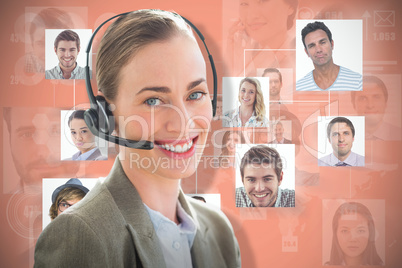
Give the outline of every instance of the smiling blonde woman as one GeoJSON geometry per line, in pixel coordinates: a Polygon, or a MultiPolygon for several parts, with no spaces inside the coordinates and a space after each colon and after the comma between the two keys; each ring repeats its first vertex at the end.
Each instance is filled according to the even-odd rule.
{"type": "Polygon", "coordinates": [[[240,81],[239,88],[239,92],[238,99],[240,103],[240,106],[224,114],[223,123],[223,127],[268,127],[268,119],[264,116],[266,115],[266,111],[264,102],[264,98],[259,80],[255,78],[246,77],[240,81]]]}

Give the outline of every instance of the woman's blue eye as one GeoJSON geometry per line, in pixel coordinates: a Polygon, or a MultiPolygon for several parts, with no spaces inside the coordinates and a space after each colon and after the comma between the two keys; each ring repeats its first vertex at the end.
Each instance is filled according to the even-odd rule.
{"type": "Polygon", "coordinates": [[[147,99],[145,102],[147,105],[152,106],[160,105],[161,101],[157,98],[149,98],[151,99],[147,99]]]}
{"type": "Polygon", "coordinates": [[[207,93],[199,92],[195,92],[191,94],[190,93],[189,98],[191,100],[195,100],[200,99],[207,93]]]}

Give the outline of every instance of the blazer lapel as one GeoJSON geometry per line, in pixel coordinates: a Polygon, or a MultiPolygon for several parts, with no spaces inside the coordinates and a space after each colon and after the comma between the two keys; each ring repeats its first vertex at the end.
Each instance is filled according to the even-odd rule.
{"type": "Polygon", "coordinates": [[[208,267],[206,258],[205,260],[206,253],[204,252],[208,247],[207,243],[205,238],[208,230],[207,226],[203,226],[199,223],[196,211],[190,206],[183,192],[180,189],[179,197],[179,201],[184,209],[194,220],[197,227],[197,230],[191,250],[192,263],[194,268],[199,267],[208,267]]]}
{"type": "Polygon", "coordinates": [[[127,229],[131,235],[136,252],[144,267],[166,267],[162,251],[160,247],[158,238],[154,230],[152,222],[136,189],[124,172],[120,163],[119,157],[116,157],[114,165],[105,183],[121,213],[126,221],[126,225],[127,229]]]}
{"type": "Polygon", "coordinates": [[[162,252],[158,243],[158,241],[155,232],[149,236],[147,236],[137,232],[137,228],[134,228],[131,224],[127,224],[126,226],[132,237],[135,249],[136,249],[136,253],[143,267],[166,267],[162,252]]]}
{"type": "Polygon", "coordinates": [[[205,241],[203,235],[198,232],[198,229],[194,240],[193,245],[191,249],[191,254],[193,266],[194,268],[199,267],[207,267],[206,261],[205,258],[206,255],[203,253],[204,249],[208,246],[205,241]]]}

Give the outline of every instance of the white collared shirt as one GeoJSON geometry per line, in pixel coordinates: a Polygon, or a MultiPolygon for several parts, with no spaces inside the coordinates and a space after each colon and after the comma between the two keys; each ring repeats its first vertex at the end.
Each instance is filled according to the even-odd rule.
{"type": "Polygon", "coordinates": [[[147,210],[152,222],[160,243],[166,265],[167,268],[186,267],[192,267],[191,250],[196,233],[197,228],[194,221],[184,210],[179,202],[177,202],[177,215],[180,222],[178,225],[157,211],[152,210],[147,205],[143,204],[147,210]]]}
{"type": "Polygon", "coordinates": [[[351,152],[349,156],[343,161],[341,161],[332,153],[319,159],[318,164],[320,166],[364,166],[365,164],[365,157],[360,155],[353,152],[351,152]]]}
{"type": "Polygon", "coordinates": [[[89,159],[87,158],[99,148],[96,147],[84,153],[79,154],[79,156],[75,158],[73,155],[72,160],[79,161],[83,161],[89,159]]]}

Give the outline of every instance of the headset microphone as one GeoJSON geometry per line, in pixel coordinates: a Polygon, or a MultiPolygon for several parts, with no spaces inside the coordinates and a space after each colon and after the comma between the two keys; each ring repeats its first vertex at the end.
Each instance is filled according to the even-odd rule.
{"type": "MultiPolygon", "coordinates": [[[[116,136],[110,134],[114,131],[115,122],[114,117],[109,105],[103,96],[94,96],[91,81],[89,63],[91,47],[95,36],[102,26],[111,20],[115,18],[129,14],[130,12],[126,12],[112,17],[100,24],[91,36],[86,50],[87,58],[85,69],[85,74],[86,88],[90,103],[91,108],[84,112],[84,119],[89,129],[94,135],[106,140],[129,148],[149,150],[153,149],[154,145],[151,141],[141,140],[137,141],[123,138],[116,136]]],[[[217,96],[217,77],[216,70],[212,56],[209,51],[205,42],[205,38],[201,33],[190,21],[183,17],[181,17],[196,33],[203,43],[209,58],[213,76],[214,93],[212,103],[214,117],[216,114],[217,96]]]]}

